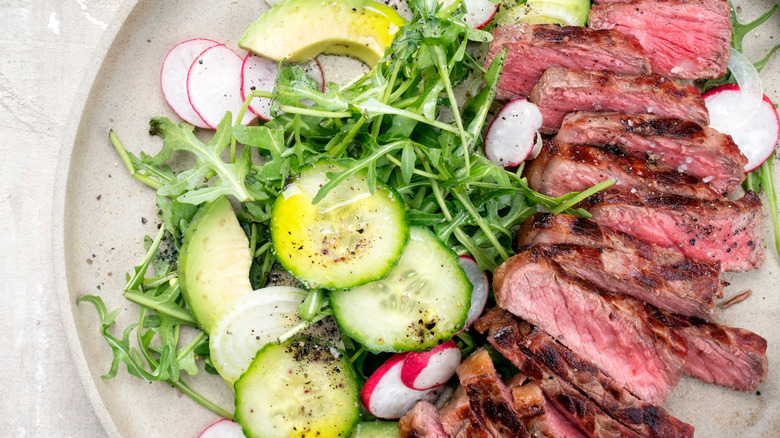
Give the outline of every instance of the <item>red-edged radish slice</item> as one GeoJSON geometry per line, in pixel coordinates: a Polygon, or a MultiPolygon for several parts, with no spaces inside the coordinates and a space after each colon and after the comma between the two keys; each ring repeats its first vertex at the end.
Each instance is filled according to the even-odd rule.
{"type": "Polygon", "coordinates": [[[187,92],[187,75],[194,60],[208,48],[219,45],[219,43],[210,39],[198,38],[182,42],[173,47],[166,56],[163,62],[160,75],[161,89],[166,101],[176,114],[189,124],[202,128],[209,128],[191,106],[187,92]]]}
{"type": "MultiPolygon", "coordinates": [[[[241,80],[242,58],[232,50],[223,45],[218,45],[209,48],[204,51],[195,59],[190,67],[187,78],[187,93],[192,107],[210,128],[215,128],[222,119],[229,110],[235,118],[243,104],[240,91],[241,87],[241,80]]],[[[247,124],[254,119],[254,114],[247,111],[242,119],[241,124],[247,124]]]]}
{"type": "MultiPolygon", "coordinates": [[[[272,92],[279,72],[278,62],[250,53],[243,60],[241,72],[241,99],[245,101],[252,91],[256,90],[272,92]]],[[[307,75],[318,83],[320,91],[324,91],[324,77],[322,68],[316,58],[301,66],[307,75]]],[[[266,98],[254,98],[250,104],[250,110],[264,120],[271,120],[270,108],[272,103],[270,99],[266,98]]]]}
{"type": "Polygon", "coordinates": [[[233,421],[225,419],[221,419],[209,425],[197,438],[245,438],[242,428],[239,424],[233,421]]]}
{"type": "MultiPolygon", "coordinates": [[[[463,0],[463,5],[465,6],[466,12],[463,17],[463,22],[471,28],[480,29],[487,25],[498,11],[499,4],[486,0],[463,0]]],[[[450,5],[453,1],[449,0],[444,3],[445,7],[450,5]]]]}
{"type": "Polygon", "coordinates": [[[487,302],[489,291],[489,280],[486,272],[481,270],[478,264],[474,258],[468,255],[460,255],[459,260],[460,264],[473,286],[471,298],[471,304],[464,327],[464,330],[468,329],[471,325],[482,313],[487,302]]]}
{"type": "Polygon", "coordinates": [[[442,390],[441,386],[422,391],[417,390],[407,387],[401,380],[401,370],[405,359],[408,353],[399,353],[392,356],[375,371],[366,382],[361,392],[361,400],[368,411],[376,417],[384,419],[398,419],[411,410],[418,401],[423,400],[430,402],[435,401],[442,390]]]}
{"type": "MultiPolygon", "coordinates": [[[[780,120],[773,104],[768,97],[764,95],[759,107],[749,119],[734,129],[728,127],[710,123],[711,127],[725,134],[729,134],[737,145],[742,153],[749,159],[745,167],[746,172],[751,171],[763,164],[772,154],[777,146],[780,135],[780,120]]],[[[738,109],[742,100],[741,95],[742,91],[736,84],[728,84],[714,88],[704,95],[705,104],[712,116],[713,112],[732,110],[732,112],[738,109]]],[[[732,117],[740,117],[737,113],[732,117]]]]}
{"type": "Polygon", "coordinates": [[[404,359],[401,371],[401,380],[405,386],[418,390],[425,390],[444,385],[454,374],[461,361],[461,349],[451,340],[424,352],[409,352],[404,359]]]}
{"type": "Polygon", "coordinates": [[[507,103],[498,112],[488,127],[485,139],[485,154],[488,159],[498,165],[505,167],[510,167],[520,165],[531,154],[534,149],[537,132],[542,123],[542,116],[537,106],[524,98],[518,98],[507,103]]]}

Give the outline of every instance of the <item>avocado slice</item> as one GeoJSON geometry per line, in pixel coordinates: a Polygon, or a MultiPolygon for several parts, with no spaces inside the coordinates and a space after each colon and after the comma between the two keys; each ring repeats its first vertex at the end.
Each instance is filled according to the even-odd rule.
{"type": "Polygon", "coordinates": [[[241,48],[276,61],[300,62],[308,60],[321,53],[352,56],[372,67],[384,56],[385,48],[390,45],[395,34],[406,22],[392,7],[369,0],[285,0],[276,4],[249,27],[237,44],[241,48]]]}
{"type": "Polygon", "coordinates": [[[233,208],[227,198],[223,196],[201,207],[187,228],[184,234],[177,270],[184,300],[201,328],[208,334],[227,306],[236,299],[253,291],[249,279],[249,275],[252,259],[247,236],[239,224],[233,208]]]}

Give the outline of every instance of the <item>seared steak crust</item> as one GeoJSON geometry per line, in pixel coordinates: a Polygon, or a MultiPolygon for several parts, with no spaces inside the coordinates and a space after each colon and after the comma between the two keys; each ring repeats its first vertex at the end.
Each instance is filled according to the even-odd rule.
{"type": "Polygon", "coordinates": [[[444,430],[450,437],[477,438],[488,438],[492,437],[488,433],[481,425],[472,411],[469,402],[469,398],[463,386],[458,386],[453,396],[442,408],[439,413],[440,420],[444,430]]]}
{"type": "Polygon", "coordinates": [[[759,335],[744,329],[724,326],[694,318],[672,315],[659,311],[656,317],[682,336],[689,348],[685,363],[684,373],[705,382],[728,387],[740,391],[755,391],[767,377],[768,365],[766,353],[767,341],[759,335]]]}
{"type": "Polygon", "coordinates": [[[703,125],[674,118],[644,114],[632,114],[577,112],[566,115],[556,138],[560,142],[598,146],[606,145],[617,148],[627,154],[661,164],[697,178],[709,184],[716,193],[726,196],[745,180],[744,167],[747,163],[747,159],[741,152],[730,136],[703,125]]]}
{"type": "Polygon", "coordinates": [[[449,436],[442,427],[437,408],[432,404],[425,401],[419,401],[414,408],[402,417],[399,421],[399,433],[401,438],[449,438],[449,436]]]}
{"type": "Polygon", "coordinates": [[[556,263],[532,247],[529,251],[515,255],[494,271],[494,293],[499,306],[545,330],[577,354],[593,362],[635,395],[651,404],[661,405],[679,381],[687,349],[680,336],[654,318],[650,307],[638,300],[600,290],[586,281],[570,276],[556,263]]]}
{"type": "Polygon", "coordinates": [[[668,414],[664,409],[641,401],[627,391],[594,365],[582,359],[539,329],[501,309],[494,308],[487,311],[475,324],[476,329],[486,335],[487,339],[500,353],[533,379],[542,382],[549,380],[564,380],[575,387],[613,418],[643,436],[654,437],[688,437],[693,435],[693,427],[668,414]]]}
{"type": "Polygon", "coordinates": [[[493,32],[493,40],[490,44],[486,60],[486,66],[504,47],[508,48],[506,63],[500,80],[497,99],[506,100],[520,96],[528,96],[545,69],[552,67],[566,67],[581,70],[606,70],[629,74],[650,74],[650,63],[635,38],[619,32],[574,26],[517,24],[496,28],[493,32]]]}
{"type": "Polygon", "coordinates": [[[682,270],[660,264],[634,254],[626,253],[602,246],[592,247],[566,243],[553,245],[537,245],[535,248],[557,263],[568,273],[587,280],[602,289],[631,296],[666,311],[711,320],[715,313],[715,300],[720,295],[718,272],[709,271],[707,276],[698,275],[690,270],[682,270]]]}
{"type": "Polygon", "coordinates": [[[759,197],[751,192],[736,201],[704,201],[682,196],[649,194],[637,191],[628,191],[610,188],[588,198],[580,204],[593,215],[592,219],[603,225],[631,234],[647,242],[678,251],[691,258],[719,261],[724,271],[746,271],[759,267],[764,261],[765,257],[762,243],[764,218],[759,197]]]}
{"type": "Polygon", "coordinates": [[[665,193],[673,193],[701,199],[720,199],[721,195],[713,191],[711,187],[694,177],[662,165],[655,165],[646,160],[624,154],[615,147],[610,150],[600,147],[564,143],[554,140],[547,140],[540,153],[525,169],[525,175],[531,188],[543,194],[553,197],[559,197],[571,192],[578,192],[611,178],[617,181],[615,187],[626,189],[635,189],[665,193]]]}
{"type": "MultiPolygon", "coordinates": [[[[527,218],[518,230],[515,249],[518,253],[520,247],[535,244],[547,244],[568,243],[592,247],[608,247],[627,254],[641,257],[662,265],[683,271],[699,277],[717,277],[721,270],[719,262],[694,259],[685,256],[679,252],[648,243],[631,235],[600,224],[590,219],[570,215],[543,213],[537,213],[527,218]]],[[[722,294],[719,283],[717,292],[719,299],[722,294]]]]}
{"type": "Polygon", "coordinates": [[[543,74],[530,93],[529,100],[538,105],[543,117],[542,132],[549,133],[557,132],[565,115],[575,111],[601,111],[631,114],[656,114],[669,117],[673,117],[705,125],[709,124],[709,114],[697,89],[690,85],[683,86],[666,77],[655,75],[636,76],[605,72],[582,71],[563,68],[549,68],[543,74]]]}
{"type": "Polygon", "coordinates": [[[649,58],[653,73],[679,79],[717,78],[725,74],[729,60],[732,29],[729,6],[727,0],[631,0],[618,2],[600,2],[592,8],[589,14],[589,26],[595,29],[616,30],[636,37],[649,58]]]}
{"type": "Polygon", "coordinates": [[[515,411],[512,397],[496,371],[487,350],[480,348],[463,361],[456,371],[461,384],[467,394],[471,410],[479,421],[492,436],[501,437],[529,437],[528,432],[515,411]]]}

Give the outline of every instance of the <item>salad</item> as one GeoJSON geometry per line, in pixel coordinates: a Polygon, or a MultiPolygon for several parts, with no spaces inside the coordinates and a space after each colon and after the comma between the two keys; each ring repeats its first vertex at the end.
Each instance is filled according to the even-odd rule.
{"type": "MultiPolygon", "coordinates": [[[[610,185],[608,181],[589,190],[553,199],[530,190],[522,176],[522,164],[508,171],[485,158],[482,132],[496,109],[493,99],[501,69],[501,58],[485,69],[478,60],[480,46],[490,34],[462,24],[458,2],[442,8],[436,2],[410,1],[415,17],[397,32],[386,58],[367,74],[346,84],[328,84],[324,91],[297,65],[282,66],[273,92],[252,92],[252,98],[273,98],[272,120],[247,126],[235,122],[249,112],[248,104],[221,118],[211,139],[203,141],[190,125],[160,116],[151,121],[151,132],[162,139],[162,149],[154,155],[133,155],[124,147],[118,133],[111,132],[112,143],[133,177],[156,190],[161,222],[159,233],[146,239],[146,255],[129,276],[123,295],[140,309],[138,324],[117,336],[112,326],[118,311],[108,311],[99,296],[85,296],[80,300],[93,303],[101,316],[101,331],[115,355],[108,376],[116,376],[121,362],[132,375],[150,381],[166,381],[222,417],[233,418],[232,406],[219,406],[191,389],[187,381],[199,378],[198,374],[219,372],[239,395],[243,383],[253,389],[274,379],[273,374],[256,380],[243,378],[247,370],[230,362],[230,357],[248,354],[240,347],[221,361],[215,359],[214,339],[221,339],[216,328],[232,311],[235,325],[246,311],[271,305],[293,323],[267,329],[273,336],[255,359],[289,360],[289,356],[313,355],[311,362],[350,371],[335,386],[353,388],[343,393],[346,405],[357,406],[357,392],[395,351],[424,351],[451,338],[464,357],[477,346],[466,326],[470,307],[483,271],[490,271],[512,255],[513,227],[539,208],[587,216],[572,206],[591,194],[610,185]],[[308,205],[337,206],[367,200],[385,209],[384,216],[364,218],[348,225],[363,234],[369,224],[379,229],[370,231],[374,239],[384,236],[397,245],[360,258],[348,272],[331,278],[332,265],[317,276],[311,266],[290,261],[308,245],[320,252],[344,248],[340,243],[326,249],[314,242],[284,241],[296,220],[344,224],[345,217],[317,218],[319,212],[299,213],[306,203],[290,206],[295,194],[308,196],[308,205]],[[377,333],[370,330],[379,303],[373,286],[385,280],[399,266],[413,272],[425,269],[421,262],[434,260],[450,270],[433,276],[453,283],[439,300],[453,305],[434,319],[422,320],[423,331],[395,333],[400,340],[414,336],[414,342],[387,342],[385,330],[392,321],[377,323],[377,333]],[[241,304],[205,317],[197,309],[218,309],[218,304],[196,305],[198,269],[214,269],[218,261],[226,264],[223,301],[243,300],[241,304]],[[170,168],[169,160],[179,150],[196,156],[193,168],[170,168]],[[224,237],[223,247],[240,248],[242,255],[203,249],[214,236],[224,237]],[[222,224],[233,219],[236,233],[211,231],[209,223],[222,224]],[[423,249],[405,263],[404,254],[415,246],[408,242],[426,242],[423,249]],[[275,295],[249,302],[257,290],[272,290],[275,295]],[[350,296],[355,289],[367,290],[365,303],[350,296]],[[345,186],[351,191],[360,184],[360,194],[345,201],[345,186]],[[288,284],[268,288],[283,276],[288,284]],[[472,256],[473,265],[457,256],[472,256]]],[[[770,159],[748,178],[747,187],[772,190],[770,159]]],[[[368,414],[352,409],[342,416],[347,433],[358,421],[372,419],[370,405],[368,414]]]]}

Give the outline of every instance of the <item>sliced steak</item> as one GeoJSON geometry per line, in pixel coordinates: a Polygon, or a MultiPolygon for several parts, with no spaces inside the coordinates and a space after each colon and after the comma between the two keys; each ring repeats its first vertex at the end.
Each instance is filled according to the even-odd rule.
{"type": "Polygon", "coordinates": [[[661,405],[679,381],[687,349],[679,335],[654,319],[649,306],[636,299],[603,291],[583,280],[570,276],[556,263],[532,247],[529,251],[517,254],[495,269],[493,286],[496,300],[499,306],[541,328],[566,345],[577,354],[593,362],[638,397],[652,404],[661,405]]]}
{"type": "Polygon", "coordinates": [[[542,132],[551,133],[558,130],[565,115],[575,111],[601,111],[631,114],[654,114],[686,120],[705,125],[709,124],[709,115],[698,90],[691,85],[683,86],[666,77],[655,75],[634,76],[607,72],[594,72],[574,70],[563,68],[551,68],[546,70],[532,90],[528,100],[538,105],[543,117],[542,132]]]}
{"type": "Polygon", "coordinates": [[[399,421],[399,433],[401,438],[449,438],[449,435],[445,432],[439,419],[439,415],[436,406],[425,401],[419,401],[414,408],[402,417],[399,421]]]}
{"type": "Polygon", "coordinates": [[[520,96],[528,96],[545,69],[552,67],[566,67],[581,70],[601,71],[605,70],[636,75],[650,73],[650,63],[635,38],[619,32],[602,30],[598,31],[585,27],[542,24],[517,24],[495,28],[493,32],[493,40],[489,46],[486,62],[488,65],[505,46],[508,50],[506,61],[500,80],[497,99],[506,100],[520,96]]]}
{"type": "Polygon", "coordinates": [[[729,61],[732,30],[729,3],[725,0],[633,0],[622,2],[611,2],[594,6],[589,13],[589,24],[590,28],[615,30],[636,37],[649,58],[653,73],[679,79],[687,79],[716,78],[725,75],[729,61]]]}
{"type": "Polygon", "coordinates": [[[456,371],[461,384],[468,396],[471,411],[490,434],[496,437],[529,437],[528,432],[515,411],[512,397],[497,372],[487,350],[480,348],[469,356],[461,363],[456,371]]]}
{"type": "Polygon", "coordinates": [[[685,363],[684,373],[705,382],[728,387],[740,391],[755,391],[767,377],[768,365],[766,353],[767,341],[759,335],[744,329],[729,327],[692,318],[658,312],[658,318],[682,336],[689,348],[685,363]]]}
{"type": "Polygon", "coordinates": [[[524,174],[527,178],[529,186],[540,193],[553,197],[559,197],[571,192],[579,192],[611,178],[617,181],[615,187],[626,189],[635,189],[665,193],[674,193],[701,199],[718,199],[722,197],[707,184],[690,175],[683,174],[674,169],[661,165],[655,165],[644,159],[626,155],[614,147],[610,150],[600,147],[564,143],[554,140],[547,140],[539,155],[526,166],[524,174]]]}
{"type": "Polygon", "coordinates": [[[759,267],[765,258],[762,242],[764,233],[763,226],[764,218],[759,197],[751,192],[736,201],[705,201],[674,195],[654,195],[637,191],[633,192],[610,188],[588,198],[580,204],[593,215],[592,219],[603,225],[631,234],[649,243],[676,250],[692,258],[719,261],[724,271],[746,271],[759,267]]]}
{"type": "Polygon", "coordinates": [[[439,413],[440,420],[444,430],[448,435],[453,437],[474,438],[490,438],[491,436],[482,426],[472,411],[469,402],[469,398],[463,386],[458,386],[451,399],[444,405],[439,413]]]}
{"type": "Polygon", "coordinates": [[[715,312],[715,301],[720,295],[718,272],[708,271],[709,276],[697,275],[689,270],[681,270],[660,264],[637,255],[619,251],[606,247],[591,247],[573,244],[558,244],[534,247],[559,265],[568,273],[586,280],[602,289],[631,296],[668,312],[697,317],[711,322],[715,312]]]}
{"type": "Polygon", "coordinates": [[[744,167],[747,163],[747,159],[741,152],[730,136],[703,125],[674,118],[644,114],[632,115],[613,113],[577,112],[566,115],[555,139],[561,142],[599,146],[605,145],[616,147],[627,154],[661,164],[697,178],[710,185],[715,192],[726,196],[745,180],[744,167]]]}
{"type": "Polygon", "coordinates": [[[535,382],[531,381],[520,385],[509,385],[518,414],[526,426],[532,437],[549,438],[587,438],[586,434],[567,418],[544,393],[541,386],[535,382]]]}
{"type": "MultiPolygon", "coordinates": [[[[631,255],[635,255],[651,260],[662,265],[689,272],[693,275],[699,275],[705,277],[717,276],[720,272],[720,264],[716,261],[708,261],[688,258],[679,252],[648,243],[631,235],[600,224],[590,219],[562,214],[537,213],[526,219],[518,231],[516,242],[516,250],[525,245],[567,243],[596,247],[608,247],[631,255]]],[[[718,296],[722,295],[718,284],[718,296]]]]}
{"type": "Polygon", "coordinates": [[[655,406],[638,399],[617,383],[592,363],[584,360],[562,345],[540,329],[498,308],[488,310],[475,324],[475,328],[486,336],[488,341],[504,356],[534,380],[541,381],[554,379],[563,380],[574,386],[608,414],[636,432],[644,436],[661,438],[688,437],[693,436],[693,427],[668,414],[662,407],[655,406]]]}

